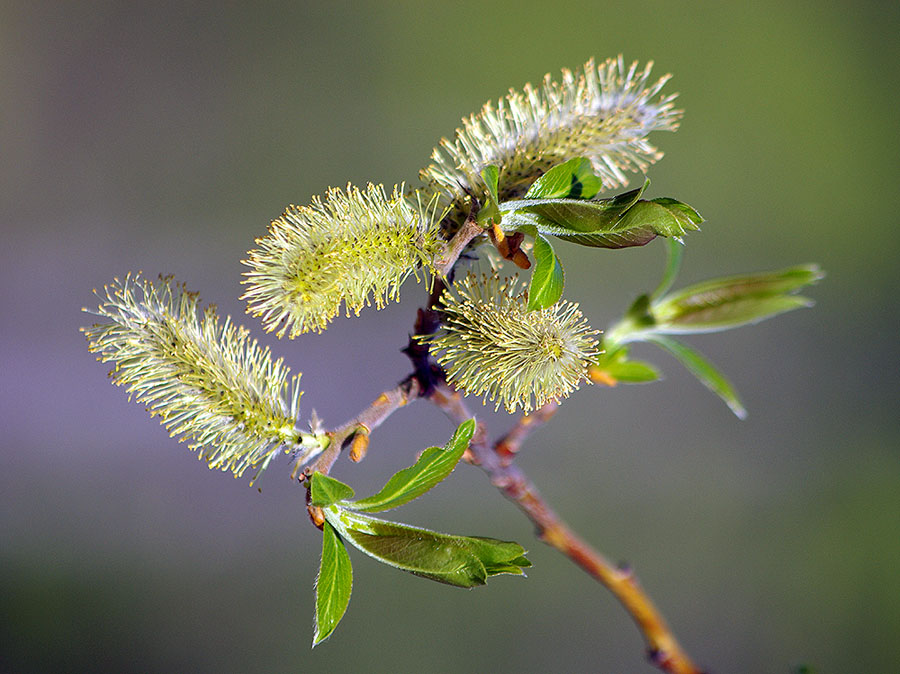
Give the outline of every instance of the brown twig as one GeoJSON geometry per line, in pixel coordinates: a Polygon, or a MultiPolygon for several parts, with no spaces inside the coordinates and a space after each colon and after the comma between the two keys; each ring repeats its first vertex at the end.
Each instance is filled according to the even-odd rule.
{"type": "MultiPolygon", "coordinates": [[[[660,613],[643,589],[632,571],[615,566],[572,531],[549,506],[533,484],[517,466],[494,451],[490,445],[483,427],[481,423],[470,445],[471,460],[487,473],[493,485],[521,509],[536,526],[538,538],[561,552],[611,591],[629,613],[645,637],[651,662],[660,669],[671,674],[701,674],[701,670],[693,663],[677,641],[660,613]]],[[[428,399],[440,408],[457,424],[472,417],[461,396],[446,383],[435,385],[428,399]]]]}
{"type": "Polygon", "coordinates": [[[556,412],[558,404],[555,400],[547,403],[532,413],[523,415],[512,429],[494,443],[494,452],[500,457],[502,465],[507,465],[513,461],[527,437],[550,419],[556,412]]]}
{"type": "Polygon", "coordinates": [[[365,456],[370,432],[378,427],[395,411],[421,395],[421,388],[418,378],[411,376],[392,389],[384,391],[366,408],[351,420],[327,434],[330,439],[329,445],[314,463],[306,467],[303,474],[307,477],[316,471],[327,475],[343,449],[350,445],[350,459],[358,463],[365,456]]]}
{"type": "Polygon", "coordinates": [[[473,201],[472,209],[461,228],[456,233],[449,242],[447,242],[440,258],[436,261],[434,267],[439,277],[444,277],[448,275],[465,249],[472,240],[485,232],[484,228],[477,223],[475,216],[477,209],[477,202],[473,201]]]}

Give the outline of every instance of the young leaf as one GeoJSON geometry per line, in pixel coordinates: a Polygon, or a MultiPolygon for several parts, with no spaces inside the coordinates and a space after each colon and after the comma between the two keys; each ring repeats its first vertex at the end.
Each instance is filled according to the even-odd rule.
{"type": "Polygon", "coordinates": [[[692,207],[675,199],[668,197],[660,197],[651,200],[651,203],[655,204],[669,211],[669,213],[682,222],[686,229],[696,230],[698,225],[704,221],[701,215],[692,207]]]}
{"type": "Polygon", "coordinates": [[[625,318],[635,326],[643,328],[650,328],[656,325],[655,317],[651,312],[650,296],[643,294],[636,298],[625,314],[625,318]]]}
{"type": "Polygon", "coordinates": [[[346,549],[333,526],[326,521],[323,527],[323,544],[320,568],[316,583],[316,600],[315,631],[313,641],[313,648],[330,636],[343,616],[349,603],[352,587],[352,566],[346,549]]]}
{"type": "Polygon", "coordinates": [[[591,199],[603,188],[600,178],[594,174],[590,160],[583,157],[578,157],[557,165],[550,169],[534,182],[525,195],[523,199],[557,199],[561,198],[582,199],[591,199]]]}
{"type": "Polygon", "coordinates": [[[450,474],[467,448],[475,430],[475,419],[469,419],[460,425],[443,449],[436,447],[429,448],[424,451],[414,465],[396,473],[377,494],[357,501],[342,503],[345,507],[361,512],[377,512],[397,507],[422,495],[450,474]]]}
{"type": "Polygon", "coordinates": [[[645,362],[627,359],[628,347],[623,347],[600,354],[595,363],[589,366],[589,375],[594,382],[613,386],[619,383],[643,383],[655,381],[661,379],[661,374],[655,366],[645,362]]]}
{"type": "Polygon", "coordinates": [[[529,287],[527,311],[531,311],[545,309],[555,304],[561,297],[564,285],[564,271],[549,241],[532,229],[534,237],[534,247],[533,251],[535,262],[529,287]]]}
{"type": "Polygon", "coordinates": [[[737,417],[741,419],[746,418],[747,413],[731,383],[713,364],[700,354],[686,345],[669,337],[651,334],[645,337],[646,341],[653,343],[667,351],[677,359],[702,383],[725,402],[737,417]]]}
{"type": "Polygon", "coordinates": [[[665,334],[688,334],[720,331],[758,322],[795,309],[810,307],[814,303],[810,299],[799,296],[788,295],[767,297],[748,297],[730,300],[724,303],[707,306],[687,307],[679,307],[682,311],[659,321],[658,332],[665,334]]]}
{"type": "Polygon", "coordinates": [[[498,191],[499,169],[496,165],[488,165],[481,171],[481,175],[487,187],[490,198],[496,203],[499,201],[498,196],[498,191]]]}
{"type": "Polygon", "coordinates": [[[524,550],[519,544],[512,542],[500,541],[492,538],[473,536],[465,538],[472,550],[478,557],[484,565],[488,576],[503,574],[524,575],[523,568],[532,567],[531,561],[524,557],[524,550]]]}
{"type": "Polygon", "coordinates": [[[517,230],[530,226],[535,226],[540,233],[563,237],[575,235],[610,231],[628,210],[636,204],[650,182],[646,180],[642,187],[624,193],[612,198],[598,200],[546,198],[509,201],[500,205],[500,209],[504,214],[504,230],[517,230]]]}
{"type": "Polygon", "coordinates": [[[638,199],[650,183],[647,179],[642,187],[619,195],[611,199],[590,200],[586,199],[556,198],[524,199],[502,203],[499,208],[504,214],[504,229],[522,231],[527,227],[536,227],[540,233],[556,236],[564,240],[592,247],[619,248],[644,245],[657,236],[680,238],[689,231],[696,230],[702,218],[691,206],[670,198],[659,198],[648,201],[638,199]]]}
{"type": "Polygon", "coordinates": [[[630,208],[610,227],[606,231],[600,232],[561,236],[565,240],[591,247],[617,248],[646,245],[657,236],[662,236],[679,239],[689,231],[697,230],[702,218],[695,210],[686,204],[669,198],[661,198],[648,201],[640,200],[630,208]]]}
{"type": "Polygon", "coordinates": [[[669,334],[709,332],[722,330],[760,321],[797,308],[811,306],[812,300],[792,294],[802,287],[816,282],[825,276],[816,265],[805,265],[779,271],[715,279],[691,286],[662,298],[651,308],[660,332],[669,334]]]}
{"type": "Polygon", "coordinates": [[[588,373],[595,382],[599,379],[598,374],[602,372],[605,377],[617,383],[628,383],[632,384],[653,382],[662,378],[660,371],[650,363],[634,360],[623,360],[619,362],[615,362],[604,365],[592,366],[588,373]],[[594,366],[598,368],[596,374],[594,370],[594,366]]]}
{"type": "Polygon", "coordinates": [[[485,584],[488,577],[503,573],[522,575],[522,568],[530,565],[521,546],[515,543],[485,538],[449,535],[417,527],[378,519],[356,512],[332,506],[325,510],[325,517],[339,532],[343,538],[368,555],[388,565],[431,580],[460,587],[472,587],[485,584]]]}
{"type": "Polygon", "coordinates": [[[486,225],[491,221],[500,224],[502,217],[498,205],[498,188],[499,170],[497,166],[491,165],[484,168],[481,173],[482,178],[487,186],[488,194],[487,202],[477,214],[476,219],[479,224],[486,225]]]}
{"type": "Polygon", "coordinates": [[[313,506],[324,507],[346,499],[351,499],[354,495],[354,491],[350,486],[331,477],[318,472],[314,472],[310,479],[310,501],[313,506]]]}

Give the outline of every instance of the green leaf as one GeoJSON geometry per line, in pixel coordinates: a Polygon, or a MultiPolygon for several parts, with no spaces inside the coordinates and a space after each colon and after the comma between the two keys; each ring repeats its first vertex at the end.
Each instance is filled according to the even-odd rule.
{"type": "Polygon", "coordinates": [[[490,199],[487,204],[480,209],[476,216],[476,222],[483,227],[486,227],[491,222],[500,224],[502,220],[501,214],[495,202],[490,199]]]}
{"type": "Polygon", "coordinates": [[[578,157],[557,165],[550,169],[534,182],[525,195],[524,199],[557,199],[561,198],[582,199],[591,199],[603,188],[600,178],[594,174],[590,160],[583,157],[578,157]]]}
{"type": "Polygon", "coordinates": [[[650,201],[666,209],[674,216],[683,222],[686,228],[696,230],[698,225],[703,222],[703,218],[695,209],[688,205],[675,199],[668,197],[659,197],[650,201]]]}
{"type": "Polygon", "coordinates": [[[597,200],[562,198],[521,199],[500,204],[500,209],[504,214],[504,231],[523,231],[527,227],[534,227],[543,234],[556,236],[564,240],[591,247],[619,248],[644,245],[657,236],[680,238],[689,231],[696,230],[702,219],[694,209],[683,203],[670,198],[660,198],[647,201],[639,199],[649,184],[648,179],[642,187],[619,195],[613,198],[597,200]]]}
{"type": "Polygon", "coordinates": [[[630,208],[605,232],[594,233],[587,235],[560,237],[573,242],[588,246],[611,248],[619,248],[645,245],[658,236],[662,236],[680,239],[689,231],[697,230],[702,219],[694,209],[684,203],[668,198],[661,198],[648,201],[640,200],[630,208]]]}
{"type": "Polygon", "coordinates": [[[485,226],[492,221],[497,224],[501,223],[502,217],[498,205],[498,191],[499,169],[494,164],[486,167],[482,170],[481,175],[484,181],[488,191],[486,202],[476,215],[476,222],[481,225],[485,226]]]}
{"type": "Polygon", "coordinates": [[[683,256],[684,247],[682,242],[674,238],[670,238],[666,240],[667,251],[666,264],[660,283],[650,296],[654,300],[665,294],[672,286],[679,272],[683,256]]]}
{"type": "Polygon", "coordinates": [[[606,367],[606,372],[618,382],[627,383],[646,383],[656,381],[662,378],[660,371],[653,365],[644,361],[630,360],[623,360],[620,362],[613,363],[606,367]]]}
{"type": "Polygon", "coordinates": [[[352,566],[346,549],[333,526],[326,521],[323,526],[323,543],[321,563],[316,583],[316,599],[315,630],[313,640],[313,648],[331,635],[343,616],[349,603],[352,587],[352,566]]]}
{"type": "Polygon", "coordinates": [[[568,237],[580,234],[591,234],[610,231],[628,210],[634,206],[650,182],[646,180],[642,187],[607,199],[592,200],[580,199],[527,199],[505,202],[499,206],[504,215],[504,231],[519,231],[526,227],[535,227],[540,233],[561,237],[568,237]]]}
{"type": "Polygon", "coordinates": [[[516,543],[485,538],[449,535],[413,526],[383,520],[359,513],[332,506],[324,511],[326,519],[339,531],[342,537],[368,555],[388,565],[431,580],[460,587],[472,587],[485,584],[488,577],[503,573],[522,575],[522,568],[531,565],[524,556],[525,550],[516,543]]]}
{"type": "Polygon", "coordinates": [[[646,362],[628,359],[628,347],[623,347],[599,354],[595,363],[589,368],[589,374],[593,380],[612,385],[616,383],[643,383],[661,380],[661,374],[655,366],[646,362]]]}
{"type": "Polygon", "coordinates": [[[534,240],[534,247],[533,251],[535,262],[530,281],[527,307],[528,311],[539,310],[552,306],[558,301],[562,294],[564,286],[564,270],[548,240],[532,229],[534,240]]]}
{"type": "Polygon", "coordinates": [[[680,342],[668,337],[650,334],[645,337],[646,341],[654,344],[667,351],[677,359],[702,383],[726,403],[736,416],[742,419],[746,418],[747,413],[731,383],[713,364],[695,350],[680,342]]]}
{"type": "Polygon", "coordinates": [[[488,194],[495,204],[499,202],[498,193],[499,168],[495,165],[488,165],[481,172],[482,177],[488,190],[488,194]]]}
{"type": "Polygon", "coordinates": [[[652,312],[656,319],[659,333],[680,334],[719,331],[757,322],[794,309],[811,306],[812,301],[807,298],[791,294],[823,278],[824,274],[816,265],[804,265],[778,271],[714,279],[688,287],[664,297],[653,305],[652,312]]]}
{"type": "Polygon", "coordinates": [[[625,313],[622,319],[608,329],[604,334],[603,341],[605,349],[610,353],[614,352],[629,342],[642,340],[645,335],[654,332],[656,321],[651,311],[650,295],[645,294],[638,296],[625,313]]]}
{"type": "Polygon", "coordinates": [[[413,466],[396,472],[378,493],[370,497],[353,502],[341,503],[344,507],[363,512],[377,512],[400,506],[422,495],[450,474],[467,448],[475,430],[475,419],[469,419],[459,426],[444,448],[432,447],[425,450],[413,466]]]}
{"type": "Polygon", "coordinates": [[[532,567],[531,561],[524,557],[524,549],[518,544],[514,542],[501,541],[496,539],[483,537],[472,536],[464,538],[484,565],[488,576],[503,574],[524,575],[523,568],[532,567]]]}
{"type": "Polygon", "coordinates": [[[310,479],[310,501],[313,506],[323,507],[354,497],[354,490],[348,485],[327,475],[318,472],[314,472],[310,479]]]}
{"type": "Polygon", "coordinates": [[[682,311],[659,321],[657,328],[659,333],[670,334],[687,334],[720,331],[758,322],[795,309],[809,307],[813,304],[812,300],[798,296],[776,296],[755,298],[750,297],[732,300],[718,305],[687,307],[682,311]]]}

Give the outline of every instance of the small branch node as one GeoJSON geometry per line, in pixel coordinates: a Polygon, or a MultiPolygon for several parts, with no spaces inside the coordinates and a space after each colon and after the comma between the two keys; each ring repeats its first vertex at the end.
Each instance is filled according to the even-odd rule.
{"type": "Polygon", "coordinates": [[[447,277],[462,253],[471,241],[485,231],[483,227],[477,223],[475,216],[476,212],[477,201],[474,200],[472,209],[462,226],[445,245],[440,257],[434,264],[435,271],[439,277],[447,277]]]}

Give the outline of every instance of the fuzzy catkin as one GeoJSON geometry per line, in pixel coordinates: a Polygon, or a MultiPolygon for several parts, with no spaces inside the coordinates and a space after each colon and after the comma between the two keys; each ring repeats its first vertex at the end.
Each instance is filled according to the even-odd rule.
{"type": "Polygon", "coordinates": [[[309,206],[290,206],[280,218],[272,222],[267,235],[256,240],[258,248],[250,251],[244,263],[250,267],[244,282],[248,287],[242,298],[248,301],[248,312],[261,318],[265,329],[292,338],[309,331],[322,332],[344,305],[347,316],[373,303],[380,309],[390,300],[398,301],[400,285],[412,274],[418,276],[420,267],[431,268],[441,242],[435,198],[424,205],[416,193],[415,199],[402,195],[402,187],[395,187],[391,195],[386,195],[383,186],[370,184],[363,190],[349,185],[345,190],[330,188],[323,199],[314,198],[309,206]]]}
{"type": "Polygon", "coordinates": [[[99,354],[98,360],[116,363],[110,375],[115,384],[123,386],[175,436],[183,441],[213,468],[232,471],[237,478],[248,468],[259,468],[258,475],[281,448],[293,449],[300,438],[295,424],[299,411],[299,375],[288,380],[289,369],[279,359],[273,361],[268,348],[261,348],[244,327],[234,325],[229,317],[221,324],[213,305],[198,315],[199,297],[166,277],[154,282],[132,275],[105,287],[96,315],[108,320],[83,329],[91,351],[99,354]]]}
{"type": "Polygon", "coordinates": [[[587,380],[587,367],[598,354],[596,332],[591,330],[576,305],[565,300],[543,310],[527,311],[527,291],[518,291],[518,279],[501,280],[497,275],[483,276],[470,275],[443,295],[438,308],[443,316],[441,330],[432,335],[419,336],[419,340],[432,346],[438,361],[447,373],[448,381],[468,394],[481,396],[512,413],[519,407],[527,413],[550,401],[565,398],[587,380]]]}
{"type": "Polygon", "coordinates": [[[653,99],[670,77],[665,76],[651,83],[649,79],[652,62],[639,71],[635,62],[626,68],[621,56],[596,65],[592,59],[577,73],[563,69],[561,81],[556,83],[548,73],[538,88],[526,83],[521,92],[512,90],[495,104],[487,102],[479,113],[464,118],[452,141],[444,138],[432,154],[432,163],[419,173],[423,182],[445,194],[457,207],[468,191],[480,191],[483,187],[480,173],[486,166],[495,165],[500,169],[499,196],[501,201],[520,197],[536,179],[554,165],[578,157],[587,157],[606,189],[627,185],[626,172],[643,171],[663,155],[645,139],[654,130],[676,130],[682,112],[673,107],[674,94],[653,99]]]}

